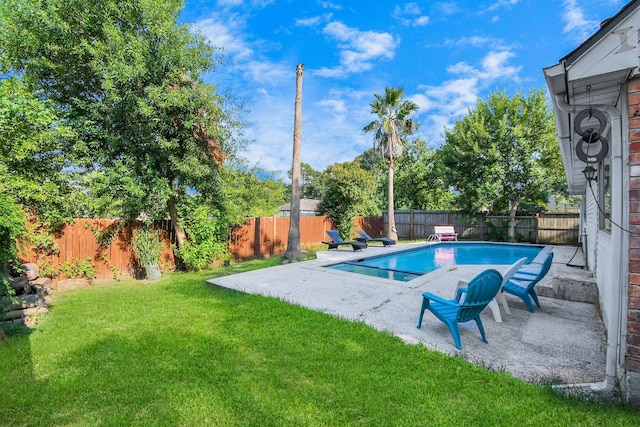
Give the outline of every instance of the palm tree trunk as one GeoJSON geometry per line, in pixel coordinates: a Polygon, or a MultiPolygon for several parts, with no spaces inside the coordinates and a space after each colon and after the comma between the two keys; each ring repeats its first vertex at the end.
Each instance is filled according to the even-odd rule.
{"type": "Polygon", "coordinates": [[[302,257],[300,238],[300,189],[301,167],[301,130],[302,108],[302,79],[304,68],[304,64],[298,64],[296,68],[296,90],[295,103],[294,126],[293,151],[292,172],[292,186],[290,220],[289,232],[287,249],[285,255],[286,259],[298,259],[302,257]]]}
{"type": "Polygon", "coordinates": [[[392,156],[388,161],[388,221],[387,238],[397,241],[397,233],[395,223],[394,200],[394,161],[392,156]]]}

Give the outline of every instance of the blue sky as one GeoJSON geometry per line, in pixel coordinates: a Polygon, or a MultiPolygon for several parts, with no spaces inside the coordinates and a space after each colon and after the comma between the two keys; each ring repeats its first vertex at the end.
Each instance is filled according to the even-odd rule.
{"type": "Polygon", "coordinates": [[[481,99],[497,89],[511,94],[546,88],[542,69],[555,64],[597,30],[601,21],[617,13],[627,2],[622,0],[498,0],[416,1],[404,2],[365,0],[340,1],[336,0],[186,0],[181,20],[193,24],[214,46],[224,49],[225,63],[205,79],[220,86],[221,91],[232,89],[234,96],[246,101],[249,111],[242,120],[248,125],[244,132],[250,143],[243,155],[252,164],[271,171],[279,171],[284,178],[291,167],[292,152],[296,64],[304,63],[303,100],[302,161],[321,171],[333,163],[349,161],[373,145],[372,135],[363,133],[362,128],[376,118],[369,112],[374,93],[384,93],[385,86],[401,86],[406,96],[421,107],[414,118],[420,125],[419,137],[437,147],[441,144],[445,127],[450,127],[481,99]]]}

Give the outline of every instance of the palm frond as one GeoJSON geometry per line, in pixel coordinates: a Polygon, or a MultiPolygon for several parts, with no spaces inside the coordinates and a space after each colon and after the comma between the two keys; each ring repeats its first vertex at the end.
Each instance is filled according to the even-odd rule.
{"type": "Polygon", "coordinates": [[[408,100],[402,100],[403,94],[403,88],[385,87],[385,91],[384,96],[374,93],[375,100],[370,105],[372,114],[378,115],[378,120],[373,121],[363,128],[363,132],[370,132],[375,131],[374,137],[374,141],[378,146],[383,157],[387,159],[392,159],[401,155],[403,148],[403,137],[413,134],[417,129],[419,125],[409,118],[418,108],[417,104],[408,100]]]}

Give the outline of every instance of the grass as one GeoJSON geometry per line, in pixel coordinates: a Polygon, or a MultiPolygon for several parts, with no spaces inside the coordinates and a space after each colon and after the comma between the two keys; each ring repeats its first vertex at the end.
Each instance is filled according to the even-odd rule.
{"type": "Polygon", "coordinates": [[[206,272],[169,275],[154,283],[133,280],[58,294],[51,305],[51,310],[31,333],[12,335],[0,348],[0,426],[135,426],[246,426],[453,425],[638,426],[640,415],[629,407],[565,398],[553,393],[550,388],[520,382],[504,372],[491,372],[454,357],[449,357],[417,345],[408,345],[395,337],[359,323],[354,323],[272,299],[208,286],[204,281],[215,276],[280,264],[279,256],[206,272]]]}

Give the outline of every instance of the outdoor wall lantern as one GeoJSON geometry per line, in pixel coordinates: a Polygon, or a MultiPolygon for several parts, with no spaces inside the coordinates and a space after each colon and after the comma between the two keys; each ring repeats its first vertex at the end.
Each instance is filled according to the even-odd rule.
{"type": "Polygon", "coordinates": [[[582,171],[587,181],[590,183],[593,181],[597,181],[597,170],[594,168],[589,164],[582,171]]]}

